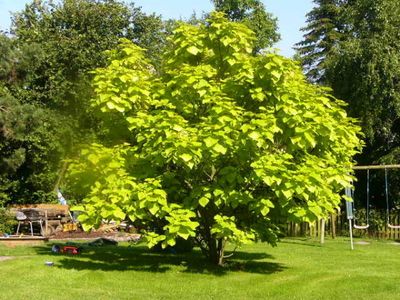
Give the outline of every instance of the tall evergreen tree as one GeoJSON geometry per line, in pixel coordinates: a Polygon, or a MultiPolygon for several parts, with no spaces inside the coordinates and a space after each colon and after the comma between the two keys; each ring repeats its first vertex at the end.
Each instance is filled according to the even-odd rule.
{"type": "Polygon", "coordinates": [[[346,27],[342,19],[342,13],[344,1],[338,0],[314,0],[315,6],[307,15],[307,26],[301,29],[305,33],[302,41],[296,44],[296,49],[303,67],[309,80],[313,82],[317,82],[321,83],[325,82],[325,62],[335,50],[335,46],[341,38],[345,27],[346,27]]]}

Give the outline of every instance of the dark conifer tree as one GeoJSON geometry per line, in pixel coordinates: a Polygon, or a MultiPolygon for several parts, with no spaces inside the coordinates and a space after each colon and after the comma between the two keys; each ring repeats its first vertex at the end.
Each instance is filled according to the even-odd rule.
{"type": "Polygon", "coordinates": [[[305,32],[303,41],[296,44],[296,49],[302,65],[310,81],[321,83],[325,83],[325,63],[331,53],[335,51],[335,46],[341,38],[346,27],[342,18],[342,9],[344,6],[344,1],[336,0],[314,0],[315,6],[306,16],[307,18],[307,25],[301,30],[305,32]]]}

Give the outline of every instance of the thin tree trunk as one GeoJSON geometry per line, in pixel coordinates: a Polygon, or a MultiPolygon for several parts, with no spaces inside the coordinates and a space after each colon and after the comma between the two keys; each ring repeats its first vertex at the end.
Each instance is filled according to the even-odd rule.
{"type": "Polygon", "coordinates": [[[219,255],[218,261],[218,265],[222,266],[224,262],[224,253],[225,249],[226,241],[225,239],[219,239],[218,242],[218,257],[219,255]]]}
{"type": "Polygon", "coordinates": [[[209,257],[210,263],[217,265],[219,264],[219,258],[218,251],[217,242],[215,239],[211,238],[209,240],[209,257]]]}
{"type": "Polygon", "coordinates": [[[214,264],[215,265],[222,266],[224,262],[224,255],[225,245],[226,243],[224,239],[219,239],[211,238],[209,241],[209,253],[208,255],[210,263],[214,264]]]}

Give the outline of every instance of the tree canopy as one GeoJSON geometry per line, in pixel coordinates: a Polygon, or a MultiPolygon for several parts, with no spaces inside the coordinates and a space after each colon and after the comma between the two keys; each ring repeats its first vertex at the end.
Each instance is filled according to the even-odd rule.
{"type": "Polygon", "coordinates": [[[212,13],[206,23],[196,26],[182,23],[174,32],[168,48],[163,57],[162,71],[158,73],[145,57],[143,49],[124,39],[116,49],[110,51],[108,67],[97,69],[93,84],[96,94],[91,104],[106,117],[117,114],[125,123],[132,137],[131,142],[111,145],[91,144],[82,151],[80,159],[71,164],[68,177],[71,185],[77,187],[84,199],[83,205],[75,208],[83,211],[80,220],[86,230],[95,227],[103,220],[123,220],[127,218],[142,229],[149,247],[161,243],[163,247],[175,245],[177,238],[193,238],[212,263],[219,264],[223,262],[225,244],[229,242],[238,245],[257,240],[275,243],[279,229],[278,224],[283,220],[315,220],[325,215],[338,206],[341,198],[337,191],[349,185],[353,155],[359,151],[358,127],[345,113],[342,102],[333,98],[327,90],[307,83],[298,66],[292,61],[275,54],[255,55],[252,51],[256,35],[243,24],[228,21],[221,13],[212,13]]]}

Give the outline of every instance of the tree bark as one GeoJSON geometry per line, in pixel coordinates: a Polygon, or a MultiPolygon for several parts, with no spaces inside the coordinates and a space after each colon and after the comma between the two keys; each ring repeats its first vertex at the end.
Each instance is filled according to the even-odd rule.
{"type": "Polygon", "coordinates": [[[219,239],[218,242],[218,265],[222,266],[224,262],[224,255],[226,240],[224,239],[219,239]]]}
{"type": "Polygon", "coordinates": [[[222,266],[224,262],[224,254],[226,241],[224,239],[220,239],[210,238],[209,241],[209,255],[208,255],[210,263],[215,265],[222,266]]]}

